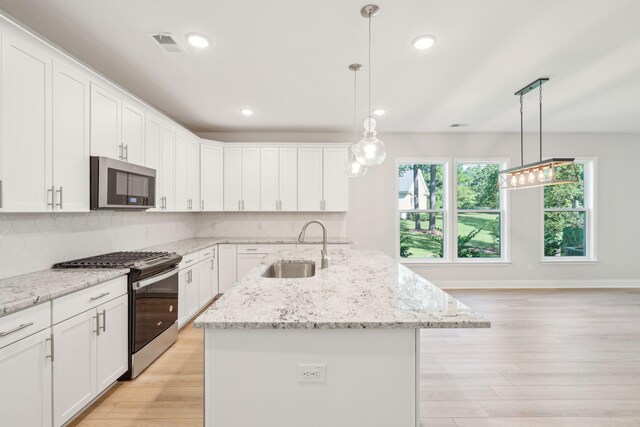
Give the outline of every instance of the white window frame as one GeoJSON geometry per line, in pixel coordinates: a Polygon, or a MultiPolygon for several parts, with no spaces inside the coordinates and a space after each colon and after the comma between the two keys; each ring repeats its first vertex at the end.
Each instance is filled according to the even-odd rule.
{"type": "Polygon", "coordinates": [[[395,225],[396,259],[403,264],[449,264],[451,260],[447,257],[450,251],[451,240],[449,236],[451,234],[450,207],[450,194],[451,172],[450,168],[451,160],[448,158],[400,158],[396,160],[394,172],[396,176],[394,190],[395,214],[395,225]],[[443,218],[443,258],[400,258],[400,214],[403,212],[425,212],[425,210],[401,210],[398,205],[398,192],[399,184],[398,167],[402,164],[437,164],[443,166],[443,208],[432,210],[437,213],[442,212],[443,218]]]}
{"type": "Polygon", "coordinates": [[[460,264],[485,264],[510,263],[509,217],[508,213],[509,209],[509,192],[503,188],[499,190],[500,205],[498,209],[458,209],[457,196],[458,179],[457,178],[457,168],[458,164],[497,164],[500,171],[509,168],[509,163],[508,159],[502,158],[472,158],[454,158],[452,167],[454,175],[452,215],[454,238],[456,243],[453,252],[453,262],[460,264]],[[500,257],[496,258],[462,258],[458,257],[457,239],[458,237],[458,214],[461,213],[498,213],[500,216],[500,257]]]}
{"type": "Polygon", "coordinates": [[[542,263],[570,263],[592,263],[597,262],[596,239],[596,196],[597,190],[596,181],[597,159],[594,157],[582,157],[574,159],[576,163],[584,164],[584,208],[577,209],[571,208],[545,208],[544,203],[544,186],[540,190],[540,199],[541,213],[540,217],[541,231],[541,237],[540,254],[542,263]],[[544,229],[545,225],[544,218],[546,212],[585,212],[585,238],[586,250],[584,256],[545,256],[544,248],[545,250],[544,229]]]}
{"type": "Polygon", "coordinates": [[[501,258],[458,258],[457,253],[457,177],[456,167],[458,162],[478,164],[495,163],[500,165],[501,169],[508,168],[509,162],[506,158],[427,158],[421,157],[415,158],[397,158],[394,171],[395,175],[394,197],[395,209],[395,256],[397,261],[405,265],[473,265],[510,264],[509,199],[507,190],[500,190],[501,236],[501,258]],[[443,258],[400,258],[400,212],[412,212],[408,210],[400,210],[398,204],[398,192],[399,184],[398,167],[402,164],[443,164],[443,226],[444,230],[443,245],[443,258]]]}

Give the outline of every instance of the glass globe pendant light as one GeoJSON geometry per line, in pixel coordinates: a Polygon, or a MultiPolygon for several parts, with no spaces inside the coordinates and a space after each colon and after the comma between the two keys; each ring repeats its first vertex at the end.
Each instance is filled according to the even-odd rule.
{"type": "Polygon", "coordinates": [[[356,161],[354,154],[353,149],[357,142],[356,135],[357,109],[357,71],[361,70],[362,64],[351,64],[348,68],[349,70],[354,72],[354,119],[353,123],[354,131],[354,142],[349,151],[349,160],[345,164],[345,172],[348,177],[353,178],[362,177],[366,175],[367,167],[356,161]]]}
{"type": "Polygon", "coordinates": [[[381,164],[385,160],[386,154],[386,150],[382,141],[377,138],[376,122],[371,116],[371,19],[380,12],[380,8],[376,5],[371,4],[363,7],[360,14],[368,20],[369,35],[368,56],[369,68],[368,66],[369,80],[368,103],[368,116],[364,123],[364,138],[352,147],[352,150],[358,163],[367,166],[373,166],[381,164]]]}

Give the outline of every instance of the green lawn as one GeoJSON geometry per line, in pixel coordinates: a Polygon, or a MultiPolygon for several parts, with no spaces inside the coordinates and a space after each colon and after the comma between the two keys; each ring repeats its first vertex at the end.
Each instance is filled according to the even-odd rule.
{"type": "MultiPolygon", "coordinates": [[[[474,248],[475,257],[500,257],[499,239],[496,238],[498,227],[497,214],[487,213],[467,213],[458,215],[458,232],[459,236],[465,236],[477,229],[482,229],[467,244],[467,248],[474,248]]],[[[431,233],[427,231],[429,227],[428,216],[424,213],[421,217],[421,231],[414,231],[415,223],[413,219],[400,219],[400,229],[401,247],[406,248],[411,254],[406,258],[435,258],[442,257],[443,247],[442,238],[438,231],[431,233]]],[[[442,215],[436,215],[436,230],[442,230],[442,215]]]]}

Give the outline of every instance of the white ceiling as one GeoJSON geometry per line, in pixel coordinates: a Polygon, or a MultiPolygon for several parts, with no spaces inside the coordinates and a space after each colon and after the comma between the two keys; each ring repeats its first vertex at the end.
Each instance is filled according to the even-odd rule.
{"type": "MultiPolygon", "coordinates": [[[[363,0],[214,0],[0,0],[0,7],[97,70],[195,131],[346,131],[352,128],[352,74],[346,67],[355,61],[366,65],[367,21],[359,15],[363,0]],[[169,55],[162,52],[149,37],[150,32],[172,32],[182,43],[187,32],[203,32],[214,40],[206,51],[188,46],[190,55],[169,55]],[[244,117],[238,111],[246,106],[257,111],[253,117],[244,117]]],[[[541,76],[552,78],[545,87],[545,129],[551,131],[640,132],[640,0],[380,0],[381,14],[373,19],[373,85],[372,108],[387,108],[388,114],[378,120],[380,131],[413,132],[452,131],[451,123],[470,123],[457,131],[518,131],[518,101],[513,92],[541,76]],[[417,35],[433,33],[439,38],[432,50],[416,51],[410,44],[417,35]]],[[[534,131],[537,125],[537,96],[531,93],[525,103],[526,129],[534,131]]],[[[366,67],[359,75],[359,121],[366,115],[366,67]]]]}

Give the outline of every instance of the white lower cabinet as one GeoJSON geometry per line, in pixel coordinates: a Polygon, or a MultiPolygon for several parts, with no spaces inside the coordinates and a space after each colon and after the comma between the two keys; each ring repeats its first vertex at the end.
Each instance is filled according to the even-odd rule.
{"type": "Polygon", "coordinates": [[[51,385],[52,364],[50,356],[50,346],[51,328],[39,332],[0,349],[0,423],[4,426],[13,426],[34,427],[51,426],[51,404],[52,400],[51,385]]]}
{"type": "Polygon", "coordinates": [[[200,307],[204,307],[217,293],[217,288],[214,292],[214,272],[216,276],[215,280],[217,284],[217,270],[214,265],[216,260],[213,256],[200,262],[198,270],[199,270],[199,291],[200,307]]]}
{"type": "Polygon", "coordinates": [[[218,279],[219,293],[223,293],[234,286],[237,280],[237,273],[236,266],[237,262],[236,255],[236,244],[220,244],[218,247],[218,279]]]}
{"type": "Polygon", "coordinates": [[[128,296],[126,294],[61,322],[52,327],[54,348],[53,355],[53,422],[55,427],[61,426],[68,421],[108,386],[127,370],[128,334],[127,319],[128,296]]]}
{"type": "Polygon", "coordinates": [[[178,321],[178,326],[179,328],[183,326],[197,313],[200,306],[199,303],[199,287],[198,264],[196,264],[191,267],[186,268],[179,272],[179,288],[178,321]]]}
{"type": "Polygon", "coordinates": [[[267,253],[237,253],[237,281],[241,280],[252,268],[260,264],[267,255],[267,253]]]}

